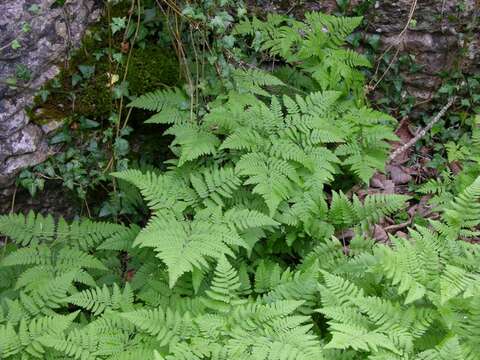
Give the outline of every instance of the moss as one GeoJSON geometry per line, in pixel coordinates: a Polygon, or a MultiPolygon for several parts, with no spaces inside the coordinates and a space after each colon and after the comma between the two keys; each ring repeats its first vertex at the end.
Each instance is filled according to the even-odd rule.
{"type": "Polygon", "coordinates": [[[179,66],[175,54],[171,51],[158,46],[149,46],[145,49],[136,49],[132,54],[127,80],[128,80],[130,93],[136,95],[155,90],[163,86],[173,86],[179,83],[179,66]]]}
{"type": "Polygon", "coordinates": [[[107,77],[106,72],[99,69],[95,71],[95,75],[89,80],[84,82],[76,87],[72,86],[72,75],[77,72],[76,62],[72,62],[68,68],[62,70],[54,81],[47,84],[45,88],[51,93],[45,103],[37,99],[37,104],[33,110],[33,121],[44,121],[45,108],[49,114],[57,115],[56,119],[71,116],[76,114],[85,116],[85,117],[98,119],[109,115],[111,111],[112,103],[110,90],[107,86],[107,77]],[[60,84],[59,88],[53,86],[55,82],[60,84]],[[42,108],[42,111],[37,111],[42,108]]]}
{"type": "Polygon", "coordinates": [[[53,106],[50,104],[45,104],[41,107],[37,108],[33,110],[27,111],[27,113],[31,121],[39,125],[44,125],[49,123],[52,121],[57,121],[60,119],[64,119],[68,117],[68,111],[63,110],[58,106],[53,106]]]}
{"type": "MultiPolygon", "coordinates": [[[[42,102],[39,96],[35,99],[35,104],[30,111],[32,121],[42,124],[47,123],[52,119],[71,118],[82,116],[99,121],[108,118],[115,106],[112,100],[112,92],[108,85],[110,68],[108,60],[105,54],[98,60],[95,56],[99,51],[107,51],[109,46],[108,31],[108,21],[105,16],[97,24],[90,28],[82,41],[81,47],[73,54],[66,66],[60,65],[61,69],[60,74],[54,79],[43,86],[50,94],[46,101],[42,102]],[[79,74],[79,65],[95,66],[95,73],[91,78],[82,80],[73,87],[71,78],[79,74]]],[[[144,50],[135,46],[130,60],[127,79],[130,95],[139,95],[166,86],[173,86],[179,83],[179,68],[176,56],[173,51],[157,45],[158,38],[146,39],[147,46],[144,50]]],[[[131,5],[130,1],[123,1],[110,9],[111,17],[121,17],[127,15],[131,5]]],[[[113,51],[119,53],[122,49],[122,35],[119,31],[113,38],[113,51]]],[[[121,67],[115,71],[122,78],[125,69],[121,67]]]]}

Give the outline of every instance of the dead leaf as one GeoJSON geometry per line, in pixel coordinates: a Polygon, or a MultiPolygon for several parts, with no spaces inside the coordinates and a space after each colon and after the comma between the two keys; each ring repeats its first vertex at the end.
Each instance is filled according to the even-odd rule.
{"type": "Polygon", "coordinates": [[[121,52],[125,54],[128,53],[129,49],[130,49],[130,45],[128,41],[127,43],[126,41],[121,43],[121,52]]]}
{"type": "MultiPolygon", "coordinates": [[[[404,117],[400,122],[395,134],[399,137],[400,141],[392,143],[392,147],[391,151],[394,152],[394,151],[410,141],[414,136],[410,128],[410,123],[408,117],[404,117]]],[[[409,160],[411,149],[407,149],[407,150],[403,152],[397,156],[392,160],[392,164],[404,164],[409,160]]]]}
{"type": "Polygon", "coordinates": [[[409,174],[407,169],[404,167],[397,165],[388,165],[387,169],[394,184],[397,185],[405,184],[409,183],[412,179],[411,175],[409,174]]]}
{"type": "Polygon", "coordinates": [[[386,179],[386,177],[385,175],[378,172],[372,176],[372,177],[370,181],[370,186],[374,187],[375,188],[383,188],[384,186],[384,184],[383,184],[386,179]]]}
{"type": "Polygon", "coordinates": [[[461,163],[458,161],[454,161],[449,164],[449,166],[450,170],[456,175],[460,173],[463,169],[461,163]]]}
{"type": "Polygon", "coordinates": [[[373,234],[373,238],[377,241],[382,242],[387,242],[388,240],[388,235],[386,231],[379,225],[378,224],[374,226],[373,234]]]}

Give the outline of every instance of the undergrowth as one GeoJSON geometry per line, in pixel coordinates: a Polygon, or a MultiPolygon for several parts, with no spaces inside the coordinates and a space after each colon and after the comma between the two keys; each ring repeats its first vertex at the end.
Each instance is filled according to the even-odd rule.
{"type": "MultiPolygon", "coordinates": [[[[245,18],[234,28],[232,41],[256,46],[257,55],[282,62],[272,73],[246,54],[222,52],[223,65],[208,69],[221,75],[209,84],[198,82],[193,71],[185,87],[160,89],[132,99],[127,108],[153,112],[147,123],[165,126],[173,156],[161,169],[147,166],[112,173],[131,207],[148,206],[148,218],[138,224],[54,220],[51,216],[11,214],[0,217],[0,233],[6,236],[0,263],[0,357],[7,359],[283,359],[416,359],[479,359],[480,295],[479,250],[473,242],[480,234],[480,178],[473,179],[442,204],[441,215],[424,226],[412,226],[406,238],[391,236],[385,244],[371,240],[372,228],[388,215],[393,217],[407,206],[408,196],[393,194],[352,195],[351,183],[368,183],[375,172],[383,170],[394,136],[394,118],[369,108],[363,94],[364,77],[360,69],[369,65],[365,57],[345,48],[346,38],[362,20],[311,13],[303,22],[280,16],[269,16],[266,21],[245,18]],[[354,234],[348,242],[341,237],[346,230],[354,234]]],[[[198,19],[198,28],[217,19],[212,31],[231,26],[228,12],[198,19]]],[[[182,15],[196,20],[196,9],[191,7],[182,15]]],[[[228,41],[222,33],[215,44],[228,41]]]]}

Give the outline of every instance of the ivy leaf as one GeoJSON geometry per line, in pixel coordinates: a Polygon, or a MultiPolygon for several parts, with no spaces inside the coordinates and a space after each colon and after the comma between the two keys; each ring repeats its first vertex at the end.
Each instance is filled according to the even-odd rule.
{"type": "Polygon", "coordinates": [[[29,23],[25,22],[22,25],[22,32],[25,33],[29,33],[31,30],[31,25],[29,23]]]}
{"type": "Polygon", "coordinates": [[[129,84],[128,81],[123,81],[123,82],[113,88],[113,92],[114,98],[118,99],[122,97],[123,96],[127,96],[129,95],[129,91],[128,88],[129,84]]]}
{"type": "Polygon", "coordinates": [[[82,76],[79,74],[77,73],[72,75],[71,83],[74,88],[78,83],[80,83],[82,80],[82,76]]]}
{"type": "Polygon", "coordinates": [[[129,145],[128,141],[122,138],[118,138],[115,140],[114,147],[115,151],[118,156],[124,156],[128,154],[129,149],[129,145]]]}
{"type": "Polygon", "coordinates": [[[14,50],[16,50],[20,48],[21,48],[21,46],[20,42],[16,39],[14,39],[11,44],[11,48],[14,50]]]}
{"type": "Polygon", "coordinates": [[[71,139],[70,135],[66,132],[61,132],[51,138],[50,143],[51,144],[57,144],[67,142],[69,142],[71,139]]]}
{"type": "Polygon", "coordinates": [[[41,10],[40,6],[37,4],[32,4],[28,9],[28,11],[34,14],[39,14],[41,10]]]}
{"type": "Polygon", "coordinates": [[[80,125],[80,129],[90,129],[99,127],[100,125],[98,122],[84,117],[82,117],[79,121],[80,125]]]}
{"type": "Polygon", "coordinates": [[[126,17],[121,17],[123,18],[117,17],[113,17],[112,20],[111,26],[112,34],[114,34],[119,31],[125,28],[126,26],[126,17]]]}
{"type": "Polygon", "coordinates": [[[124,63],[123,62],[123,54],[119,52],[115,53],[112,56],[113,59],[120,64],[124,63]]]}
{"type": "Polygon", "coordinates": [[[79,65],[78,67],[84,79],[89,79],[94,75],[95,71],[95,66],[85,65],[79,65]]]}

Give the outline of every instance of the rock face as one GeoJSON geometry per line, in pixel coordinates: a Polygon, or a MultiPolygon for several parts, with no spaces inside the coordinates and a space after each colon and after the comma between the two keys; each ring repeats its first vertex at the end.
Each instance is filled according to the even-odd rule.
{"type": "MultiPolygon", "coordinates": [[[[420,66],[420,71],[413,74],[402,74],[408,92],[419,101],[428,99],[440,85],[439,72],[448,71],[459,65],[464,72],[480,71],[480,0],[417,0],[410,25],[402,37],[398,36],[407,24],[413,0],[377,0],[372,2],[365,14],[368,26],[364,31],[365,35],[379,35],[381,45],[379,52],[383,52],[388,46],[393,45],[393,54],[398,46],[400,51],[414,55],[416,64],[420,66]],[[465,56],[458,56],[461,50],[465,52],[465,56]],[[463,59],[461,64],[455,64],[459,59],[463,59]]],[[[261,15],[268,11],[287,12],[301,18],[306,11],[322,11],[333,14],[338,9],[336,0],[306,0],[297,2],[285,0],[248,0],[250,8],[261,15]]],[[[350,0],[350,10],[366,2],[361,0],[350,0]]]]}
{"type": "Polygon", "coordinates": [[[57,75],[59,71],[58,65],[68,57],[69,52],[79,44],[88,25],[100,17],[100,0],[66,0],[62,7],[56,0],[1,0],[0,5],[0,203],[3,195],[7,195],[16,175],[21,169],[40,163],[48,157],[49,151],[44,132],[39,125],[30,122],[25,109],[32,103],[35,93],[43,83],[57,75]]]}

